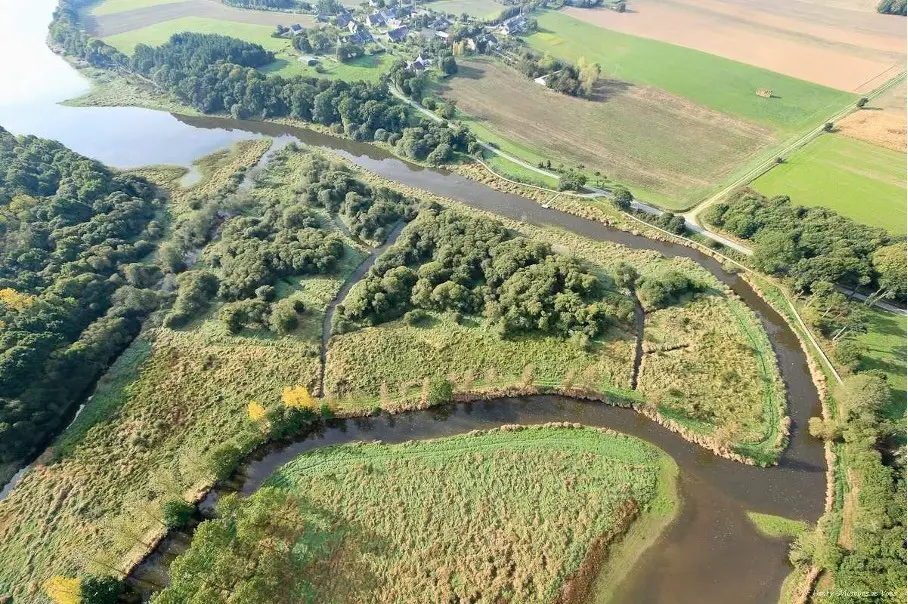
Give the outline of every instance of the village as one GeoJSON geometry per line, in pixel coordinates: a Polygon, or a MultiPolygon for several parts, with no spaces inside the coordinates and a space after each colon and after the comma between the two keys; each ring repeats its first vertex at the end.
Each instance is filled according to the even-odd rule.
{"type": "Polygon", "coordinates": [[[367,55],[378,55],[383,53],[411,55],[407,62],[407,70],[422,72],[439,63],[442,55],[491,52],[498,47],[503,39],[515,37],[535,29],[535,21],[518,8],[516,13],[490,22],[464,14],[456,16],[432,9],[423,4],[396,0],[370,0],[358,9],[337,5],[335,13],[319,12],[315,14],[316,25],[308,29],[297,23],[289,26],[277,25],[275,35],[293,40],[293,47],[300,52],[298,61],[317,70],[328,54],[342,62],[367,55]]]}

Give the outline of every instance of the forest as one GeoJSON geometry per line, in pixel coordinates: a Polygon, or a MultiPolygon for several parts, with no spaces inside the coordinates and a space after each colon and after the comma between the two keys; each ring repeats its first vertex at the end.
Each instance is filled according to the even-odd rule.
{"type": "Polygon", "coordinates": [[[341,218],[354,236],[361,240],[382,242],[398,222],[411,220],[417,211],[415,200],[384,187],[372,187],[357,179],[346,167],[314,154],[307,156],[303,169],[307,183],[295,196],[267,201],[251,199],[228,190],[221,195],[196,203],[197,209],[177,220],[173,235],[160,254],[163,271],[176,273],[177,297],[164,323],[171,327],[182,327],[206,310],[215,298],[225,302],[217,315],[230,331],[236,333],[245,328],[264,328],[283,336],[296,327],[299,315],[306,311],[299,299],[276,300],[276,282],[285,277],[331,273],[344,256],[345,249],[340,237],[326,228],[324,210],[341,218]],[[188,269],[183,260],[204,246],[202,268],[188,269]]]}
{"type": "Polygon", "coordinates": [[[548,246],[514,235],[497,221],[465,215],[454,210],[431,207],[423,210],[392,248],[381,257],[338,309],[337,331],[347,331],[359,325],[374,325],[403,317],[413,322],[428,310],[484,316],[490,328],[503,337],[533,332],[565,336],[596,337],[613,321],[627,318],[632,310],[623,302],[614,304],[604,295],[607,284],[585,270],[576,259],[553,253],[548,246]]]}
{"type": "Polygon", "coordinates": [[[160,276],[143,264],[164,228],[156,217],[162,204],[154,188],[143,179],[116,174],[97,162],[74,153],[57,142],[31,137],[15,137],[0,127],[0,289],[0,463],[21,462],[57,430],[73,404],[136,335],[144,317],[161,302],[154,286],[160,276]]]}
{"type": "MultiPolygon", "coordinates": [[[[708,209],[704,216],[707,222],[739,238],[753,242],[755,247],[751,262],[756,268],[767,273],[786,277],[797,291],[803,293],[813,292],[821,284],[838,284],[851,288],[866,286],[876,289],[892,277],[877,252],[895,240],[885,230],[860,224],[825,208],[793,205],[787,195],[768,199],[752,192],[743,192],[727,202],[719,203],[708,209]]],[[[905,292],[889,288],[887,295],[904,299],[905,292]]]]}

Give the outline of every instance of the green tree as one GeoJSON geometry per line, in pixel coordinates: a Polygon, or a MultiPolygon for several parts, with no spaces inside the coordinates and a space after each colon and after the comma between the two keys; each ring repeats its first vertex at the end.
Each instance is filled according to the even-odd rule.
{"type": "Polygon", "coordinates": [[[612,199],[614,204],[619,210],[628,211],[632,208],[631,204],[634,198],[631,192],[624,187],[615,187],[612,192],[612,199]]]}

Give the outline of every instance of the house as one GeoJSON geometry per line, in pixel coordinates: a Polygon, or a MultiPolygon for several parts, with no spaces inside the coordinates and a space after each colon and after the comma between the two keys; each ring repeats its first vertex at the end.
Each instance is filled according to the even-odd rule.
{"type": "Polygon", "coordinates": [[[409,34],[409,29],[406,27],[398,27],[398,28],[391,30],[386,33],[386,39],[390,42],[400,42],[404,40],[409,34]]]}
{"type": "Polygon", "coordinates": [[[372,35],[366,29],[362,28],[349,36],[348,35],[347,41],[353,43],[365,45],[374,41],[372,35]]]}
{"type": "Polygon", "coordinates": [[[385,21],[383,17],[380,13],[376,12],[371,14],[366,17],[366,22],[369,27],[380,27],[385,25],[385,21]]]}
{"type": "Polygon", "coordinates": [[[449,34],[447,32],[441,31],[436,31],[435,33],[436,37],[446,40],[449,38],[449,34]]]}
{"type": "Polygon", "coordinates": [[[466,45],[467,49],[474,52],[478,50],[478,47],[477,42],[475,38],[466,38],[466,45]]]}
{"type": "Polygon", "coordinates": [[[368,2],[369,6],[374,7],[372,8],[377,7],[381,5],[382,4],[381,0],[369,0],[368,2]]]}
{"type": "Polygon", "coordinates": [[[416,72],[424,71],[426,69],[431,65],[431,59],[429,59],[420,54],[414,60],[407,63],[407,69],[416,72]]]}
{"type": "Polygon", "coordinates": [[[294,24],[290,26],[290,31],[292,35],[297,35],[301,33],[302,33],[303,29],[300,24],[294,24]]]}
{"type": "Polygon", "coordinates": [[[328,23],[329,21],[329,16],[326,15],[322,13],[318,13],[316,17],[317,22],[324,23],[328,23]]]}
{"type": "Polygon", "coordinates": [[[346,26],[347,30],[352,34],[354,34],[361,28],[361,24],[357,21],[351,20],[346,26]]]}
{"type": "Polygon", "coordinates": [[[420,32],[421,36],[428,41],[433,40],[436,36],[436,30],[429,28],[423,28],[420,32]]]}
{"type": "Polygon", "coordinates": [[[524,31],[526,27],[526,19],[524,15],[518,15],[503,22],[499,27],[497,31],[504,36],[509,36],[516,35],[524,31]]]}
{"type": "Polygon", "coordinates": [[[348,13],[340,13],[335,19],[335,23],[337,27],[342,28],[346,28],[350,24],[354,22],[348,13]]]}
{"type": "Polygon", "coordinates": [[[434,29],[444,31],[451,27],[452,23],[446,18],[443,16],[434,20],[429,26],[434,29]]]}
{"type": "Polygon", "coordinates": [[[319,61],[316,57],[312,56],[304,55],[305,56],[300,56],[298,60],[305,65],[309,66],[313,66],[317,65],[319,61]]]}
{"type": "Polygon", "coordinates": [[[388,27],[393,29],[398,28],[402,26],[402,21],[398,17],[394,10],[387,10],[379,12],[385,23],[388,27]]]}

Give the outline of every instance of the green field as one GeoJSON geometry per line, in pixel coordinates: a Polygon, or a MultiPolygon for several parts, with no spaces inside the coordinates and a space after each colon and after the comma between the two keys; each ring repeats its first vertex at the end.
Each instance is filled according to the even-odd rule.
{"type": "Polygon", "coordinates": [[[439,0],[427,3],[426,7],[438,12],[442,12],[452,14],[458,16],[465,13],[477,18],[490,20],[497,18],[506,6],[494,0],[439,0]]]}
{"type": "Polygon", "coordinates": [[[124,12],[147,7],[181,2],[185,0],[104,0],[90,9],[90,14],[99,16],[124,12]]]}
{"type": "Polygon", "coordinates": [[[312,579],[319,601],[346,602],[428,602],[457,601],[494,602],[552,602],[568,575],[579,568],[595,539],[622,532],[628,505],[648,510],[640,522],[663,522],[676,511],[675,463],[654,446],[635,438],[596,430],[537,427],[518,430],[502,430],[399,445],[365,444],[338,446],[303,454],[279,470],[266,484],[292,490],[308,509],[332,520],[342,542],[324,565],[316,565],[312,579]]]}
{"type": "Polygon", "coordinates": [[[787,195],[798,205],[826,207],[859,222],[884,228],[897,235],[906,234],[906,155],[852,138],[831,134],[821,136],[795,152],[782,165],[778,165],[752,183],[753,188],[766,196],[787,195]]]}
{"type": "Polygon", "coordinates": [[[705,106],[772,128],[784,135],[806,130],[855,100],[856,95],[828,88],[727,59],[678,46],[610,31],[581,21],[559,12],[546,12],[538,16],[539,32],[526,38],[534,48],[574,62],[581,57],[600,64],[603,76],[655,87],[705,106]],[[756,96],[755,91],[760,88],[772,89],[774,98],[768,99],[756,96]]]}
{"type": "Polygon", "coordinates": [[[234,37],[258,44],[275,53],[275,61],[260,70],[265,73],[286,76],[303,75],[350,80],[360,80],[377,81],[381,74],[389,68],[395,58],[387,53],[365,56],[346,63],[341,63],[332,57],[319,57],[324,70],[321,74],[313,67],[307,66],[298,61],[300,55],[292,46],[291,40],[284,38],[275,38],[271,36],[274,30],[273,26],[252,24],[198,17],[182,17],[108,37],[103,40],[126,54],[131,54],[139,43],[155,46],[166,43],[173,34],[188,31],[202,33],[215,33],[234,37]]]}
{"type": "Polygon", "coordinates": [[[291,41],[286,38],[272,38],[275,27],[198,17],[184,17],[158,23],[145,27],[107,37],[103,40],[126,54],[132,54],[136,45],[141,43],[153,46],[157,46],[166,43],[173,34],[189,31],[201,33],[218,34],[239,38],[262,46],[267,49],[277,53],[293,47],[291,41]]]}
{"type": "Polygon", "coordinates": [[[868,309],[869,317],[867,333],[858,335],[855,339],[866,351],[866,355],[861,361],[861,370],[877,369],[885,372],[892,390],[890,403],[885,410],[885,415],[890,418],[897,419],[905,416],[906,386],[906,343],[908,336],[905,316],[872,308],[868,309]]]}

